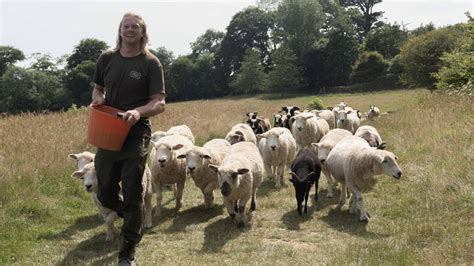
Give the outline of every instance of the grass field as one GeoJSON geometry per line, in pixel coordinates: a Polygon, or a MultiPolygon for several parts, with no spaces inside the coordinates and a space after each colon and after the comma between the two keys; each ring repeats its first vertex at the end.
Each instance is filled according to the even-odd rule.
{"type": "MultiPolygon", "coordinates": [[[[251,228],[239,230],[222,207],[222,198],[217,192],[216,207],[204,210],[201,193],[188,177],[183,198],[183,207],[176,211],[171,191],[165,191],[163,202],[163,217],[154,219],[153,227],[147,231],[138,249],[138,263],[144,265],[193,264],[261,264],[265,265],[344,264],[398,265],[403,264],[474,264],[474,163],[474,105],[471,97],[458,97],[432,94],[424,90],[402,90],[387,92],[327,95],[320,97],[326,107],[344,100],[356,109],[366,111],[371,103],[391,113],[371,123],[388,144],[387,149],[398,155],[403,174],[400,181],[383,175],[373,191],[365,194],[364,199],[371,218],[368,224],[358,222],[358,216],[349,214],[348,206],[337,212],[338,193],[331,199],[325,197],[326,189],[325,178],[320,179],[320,200],[311,202],[307,215],[300,217],[297,212],[292,185],[288,182],[280,189],[275,189],[273,181],[265,179],[257,193],[257,207],[251,228]]],[[[80,109],[63,113],[13,116],[0,118],[0,265],[113,265],[116,261],[118,242],[105,242],[105,226],[80,180],[69,177],[76,166],[66,155],[86,150],[95,151],[86,143],[88,110],[80,109]]],[[[283,99],[267,96],[196,101],[168,104],[166,112],[152,119],[154,130],[165,130],[173,125],[187,124],[193,131],[199,145],[214,137],[223,137],[234,123],[243,121],[246,111],[258,111],[261,116],[270,117],[284,105],[295,104],[304,107],[316,97],[307,95],[283,99]]]]}

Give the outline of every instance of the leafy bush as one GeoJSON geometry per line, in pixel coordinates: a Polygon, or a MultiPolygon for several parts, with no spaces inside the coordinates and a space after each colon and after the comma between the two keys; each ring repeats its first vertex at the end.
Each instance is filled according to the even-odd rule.
{"type": "Polygon", "coordinates": [[[307,107],[309,110],[313,110],[315,109],[320,110],[325,109],[324,106],[322,99],[318,98],[313,98],[309,103],[307,107]]]}
{"type": "Polygon", "coordinates": [[[441,57],[444,53],[453,51],[458,45],[463,33],[461,26],[457,25],[428,32],[424,34],[409,39],[401,49],[400,57],[400,61],[403,65],[403,72],[401,79],[404,84],[412,86],[416,86],[433,87],[435,83],[434,73],[438,72],[442,65],[441,57]]]}
{"type": "Polygon", "coordinates": [[[369,82],[377,80],[383,78],[383,76],[387,70],[389,66],[388,62],[386,61],[380,53],[373,51],[371,52],[366,52],[362,53],[358,60],[356,62],[353,71],[351,75],[351,79],[352,83],[356,83],[369,82]]]}
{"type": "Polygon", "coordinates": [[[436,80],[436,88],[444,90],[452,90],[457,88],[472,94],[472,88],[474,84],[474,19],[471,18],[469,23],[463,25],[465,32],[464,37],[460,43],[460,47],[450,53],[446,53],[440,58],[443,65],[437,73],[433,74],[433,76],[436,80]]]}

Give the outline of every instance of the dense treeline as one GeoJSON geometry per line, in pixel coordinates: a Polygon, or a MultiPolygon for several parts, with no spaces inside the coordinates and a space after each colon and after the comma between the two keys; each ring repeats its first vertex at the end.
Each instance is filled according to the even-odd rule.
{"type": "MultiPolygon", "coordinates": [[[[466,12],[468,22],[436,29],[433,24],[423,25],[409,32],[403,25],[384,23],[379,20],[384,12],[372,12],[372,7],[381,1],[344,0],[338,1],[308,0],[301,1],[283,0],[274,11],[255,7],[249,7],[235,14],[224,32],[208,30],[191,43],[192,54],[176,57],[164,47],[150,49],[164,65],[167,101],[176,101],[266,92],[288,93],[295,91],[303,91],[315,93],[325,93],[350,87],[372,87],[421,86],[436,89],[456,89],[470,93],[474,85],[474,19],[466,12]]],[[[82,39],[71,54],[55,59],[48,55],[34,54],[29,57],[32,63],[29,67],[19,67],[14,64],[26,59],[23,52],[13,47],[0,46],[0,112],[14,113],[27,111],[60,110],[76,106],[88,105],[90,101],[95,63],[101,53],[109,48],[105,42],[95,39],[82,39]]]]}

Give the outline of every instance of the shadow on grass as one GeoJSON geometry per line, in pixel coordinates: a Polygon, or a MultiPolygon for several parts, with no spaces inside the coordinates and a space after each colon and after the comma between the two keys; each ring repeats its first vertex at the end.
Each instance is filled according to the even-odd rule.
{"type": "Polygon", "coordinates": [[[187,226],[206,222],[215,217],[223,214],[223,205],[215,205],[211,208],[205,208],[203,204],[183,211],[178,214],[173,220],[172,225],[168,228],[163,231],[166,233],[173,233],[179,231],[184,231],[187,226]]]}
{"type": "Polygon", "coordinates": [[[208,225],[204,230],[205,237],[204,238],[204,242],[200,252],[211,253],[216,253],[221,251],[227,242],[238,237],[243,231],[249,230],[249,226],[243,229],[239,229],[236,225],[234,221],[231,217],[226,217],[228,218],[221,219],[208,225]]]}
{"type": "Polygon", "coordinates": [[[367,227],[368,223],[364,222],[359,222],[359,213],[355,214],[350,214],[348,209],[346,210],[338,210],[337,208],[333,208],[328,212],[327,216],[321,217],[321,220],[326,223],[334,229],[343,232],[371,239],[377,239],[384,238],[390,236],[387,234],[383,234],[367,231],[367,227]]]}
{"type": "Polygon", "coordinates": [[[105,225],[103,219],[97,214],[92,214],[94,215],[85,216],[77,218],[75,222],[71,225],[62,231],[58,233],[50,233],[44,234],[39,236],[40,239],[46,239],[50,240],[65,239],[67,240],[72,238],[72,236],[79,232],[88,230],[103,225],[105,231],[105,225]]]}
{"type": "Polygon", "coordinates": [[[57,265],[83,265],[87,262],[94,261],[91,265],[106,265],[115,264],[117,259],[117,252],[119,248],[119,241],[108,242],[104,242],[105,238],[105,234],[104,233],[93,236],[89,239],[85,240],[80,243],[64,257],[63,261],[57,265]],[[102,258],[99,260],[95,261],[95,258],[102,258]]]}
{"type": "Polygon", "coordinates": [[[264,179],[263,181],[257,190],[257,198],[260,197],[266,197],[273,193],[275,193],[282,189],[286,189],[284,188],[288,185],[287,183],[289,182],[284,182],[286,183],[282,184],[281,188],[276,188],[275,185],[275,179],[269,179],[268,177],[264,177],[264,179]]]}
{"type": "Polygon", "coordinates": [[[294,198],[294,209],[291,210],[284,214],[282,218],[282,221],[286,226],[288,230],[300,230],[300,224],[307,222],[309,220],[313,219],[313,214],[316,210],[314,202],[314,198],[313,200],[307,200],[313,202],[313,204],[309,203],[308,204],[308,212],[304,214],[304,209],[303,207],[303,212],[301,216],[299,214],[297,210],[296,198],[295,200],[294,198]]]}

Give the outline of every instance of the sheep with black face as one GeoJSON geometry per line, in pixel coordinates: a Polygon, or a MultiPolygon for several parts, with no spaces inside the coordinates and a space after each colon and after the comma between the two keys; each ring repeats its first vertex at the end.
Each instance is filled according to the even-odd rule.
{"type": "Polygon", "coordinates": [[[315,184],[315,201],[318,197],[317,194],[318,188],[318,184],[321,172],[321,167],[318,158],[317,153],[313,149],[305,148],[299,151],[291,166],[291,175],[290,182],[292,182],[295,188],[295,193],[297,204],[297,209],[299,214],[302,215],[303,203],[304,200],[304,213],[307,213],[307,203],[310,191],[313,184],[315,184]]]}

